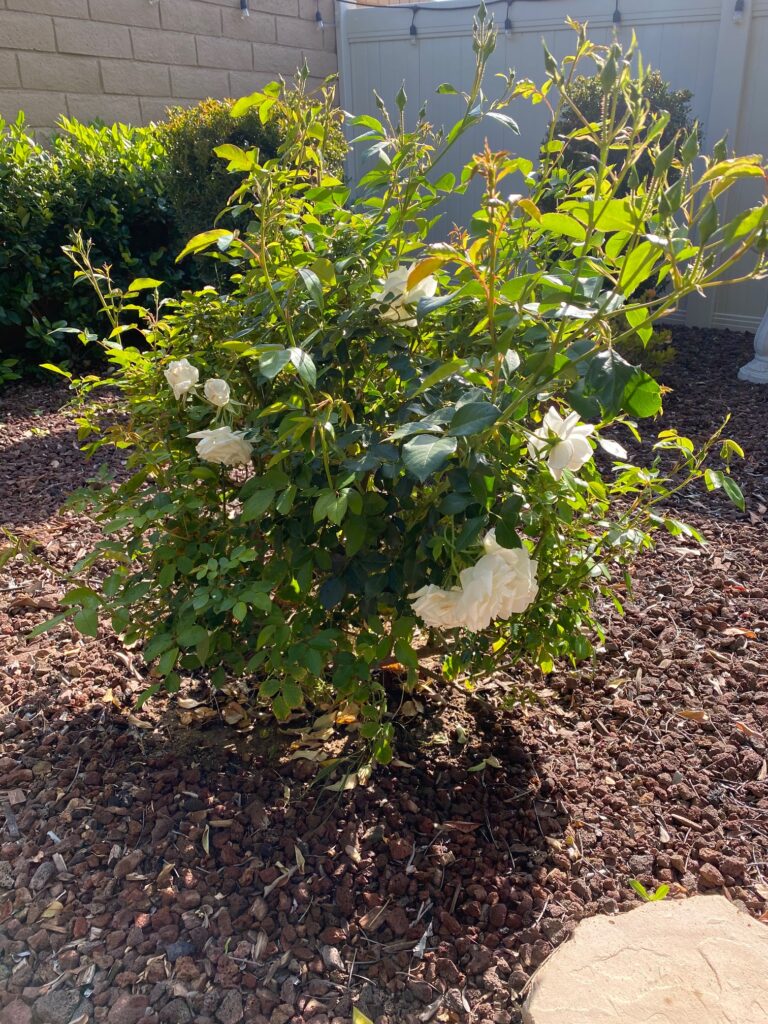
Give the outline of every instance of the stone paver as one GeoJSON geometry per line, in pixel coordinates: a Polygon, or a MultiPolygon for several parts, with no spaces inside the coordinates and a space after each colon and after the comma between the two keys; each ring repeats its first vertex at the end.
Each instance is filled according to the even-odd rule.
{"type": "Polygon", "coordinates": [[[617,917],[597,917],[581,921],[571,938],[555,952],[534,977],[523,1013],[523,1024],[768,1024],[768,927],[735,908],[724,897],[712,895],[652,903],[617,917]]]}

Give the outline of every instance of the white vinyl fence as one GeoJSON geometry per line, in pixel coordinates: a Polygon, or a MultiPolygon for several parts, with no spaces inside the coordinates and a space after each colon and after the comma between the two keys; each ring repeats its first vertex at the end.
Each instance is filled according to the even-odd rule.
{"type": "MultiPolygon", "coordinates": [[[[613,25],[615,0],[513,0],[488,7],[501,31],[489,70],[487,92],[496,88],[493,74],[514,67],[518,78],[544,79],[542,38],[557,59],[574,51],[574,32],[565,24],[567,16],[589,25],[589,36],[597,43],[609,42],[615,27],[626,44],[635,30],[645,64],[658,68],[675,89],[691,89],[693,113],[703,126],[705,149],[727,132],[730,146],[738,153],[768,153],[768,0],[619,0],[620,25],[613,25]],[[502,31],[508,11],[513,31],[502,31]]],[[[338,47],[343,107],[356,114],[375,113],[374,88],[393,109],[395,93],[404,82],[412,114],[426,99],[431,122],[451,125],[458,115],[460,98],[435,92],[440,83],[449,82],[460,89],[468,87],[474,67],[471,39],[472,11],[465,0],[432,0],[428,4],[400,7],[365,8],[337,2],[338,47]]],[[[686,317],[689,324],[755,330],[768,304],[768,286],[765,281],[713,290],[711,294],[688,304],[686,317]]],[[[535,159],[545,130],[547,111],[518,99],[509,111],[521,127],[519,137],[498,123],[487,121],[465,137],[451,156],[455,169],[479,149],[487,136],[492,146],[535,159]]],[[[449,198],[445,223],[466,224],[475,197],[468,195],[449,198]]],[[[730,210],[755,196],[755,185],[742,185],[730,200],[730,210]]],[[[362,154],[351,156],[351,176],[362,172],[362,154]]]]}

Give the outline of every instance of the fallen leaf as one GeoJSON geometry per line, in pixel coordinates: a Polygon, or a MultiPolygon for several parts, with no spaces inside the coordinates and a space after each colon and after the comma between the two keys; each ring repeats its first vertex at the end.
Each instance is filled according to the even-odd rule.
{"type": "Polygon", "coordinates": [[[63,904],[57,900],[53,900],[44,910],[41,915],[41,919],[49,919],[58,915],[64,908],[63,904]]]}
{"type": "Polygon", "coordinates": [[[151,723],[138,718],[137,716],[131,713],[127,713],[126,718],[130,725],[143,730],[152,730],[153,726],[151,723]]]}
{"type": "Polygon", "coordinates": [[[699,722],[704,722],[709,720],[709,716],[707,712],[701,709],[686,709],[678,712],[679,716],[691,720],[699,722]]]}
{"type": "Polygon", "coordinates": [[[728,627],[722,631],[725,636],[744,636],[748,638],[755,639],[758,635],[752,630],[741,627],[728,627]]]}
{"type": "Polygon", "coordinates": [[[448,821],[439,826],[437,826],[445,829],[451,829],[466,834],[473,832],[480,827],[480,823],[460,821],[448,821]]]}
{"type": "Polygon", "coordinates": [[[386,910],[386,905],[378,907],[372,908],[359,919],[359,926],[366,931],[374,931],[383,924],[386,910]]]}
{"type": "Polygon", "coordinates": [[[761,737],[762,734],[758,731],[753,729],[745,723],[736,721],[734,724],[735,728],[750,737],[755,738],[761,737]]]}
{"type": "Polygon", "coordinates": [[[201,838],[201,844],[207,856],[210,852],[210,830],[208,825],[206,825],[201,838]]]}
{"type": "Polygon", "coordinates": [[[222,712],[222,716],[227,724],[234,725],[244,720],[247,720],[247,713],[241,705],[234,701],[226,705],[222,712]]]}

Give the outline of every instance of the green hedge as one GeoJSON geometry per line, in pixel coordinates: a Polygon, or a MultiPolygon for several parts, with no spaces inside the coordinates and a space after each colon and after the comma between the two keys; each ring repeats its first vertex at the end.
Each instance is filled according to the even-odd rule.
{"type": "MultiPolygon", "coordinates": [[[[138,276],[162,278],[171,290],[199,286],[204,279],[202,261],[189,260],[178,266],[174,259],[189,236],[212,225],[240,180],[213,151],[225,142],[259,150],[270,157],[276,155],[283,133],[279,121],[262,123],[256,114],[232,119],[232,100],[207,100],[190,109],[170,109],[167,121],[148,127],[89,125],[62,116],[49,146],[40,145],[29,133],[22,113],[13,124],[0,120],[0,384],[16,370],[32,368],[43,361],[70,362],[84,353],[75,336],[81,329],[98,327],[98,308],[89,289],[74,286],[72,264],[62,250],[77,230],[92,240],[94,264],[110,263],[116,284],[122,287],[138,276]],[[6,360],[17,360],[3,370],[6,360]]],[[[346,146],[339,122],[336,134],[328,142],[328,158],[340,166],[346,146]]]]}

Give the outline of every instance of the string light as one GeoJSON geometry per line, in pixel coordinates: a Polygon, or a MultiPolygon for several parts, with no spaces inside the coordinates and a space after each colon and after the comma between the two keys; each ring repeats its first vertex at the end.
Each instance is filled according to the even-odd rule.
{"type": "Polygon", "coordinates": [[[615,0],[615,7],[612,19],[614,24],[621,24],[622,20],[622,16],[621,12],[619,8],[619,0],[615,0]]]}
{"type": "Polygon", "coordinates": [[[409,31],[411,45],[416,45],[418,40],[418,31],[415,22],[416,16],[419,10],[418,6],[411,7],[412,13],[412,19],[409,31]]]}
{"type": "Polygon", "coordinates": [[[733,20],[735,24],[741,24],[743,20],[746,5],[745,0],[736,0],[733,15],[733,20]]]}
{"type": "Polygon", "coordinates": [[[249,4],[249,0],[240,0],[241,18],[242,19],[248,18],[250,15],[249,4]]]}
{"type": "Polygon", "coordinates": [[[316,0],[316,8],[315,19],[316,27],[317,31],[323,31],[325,27],[324,21],[320,9],[320,0],[316,0]]]}
{"type": "Polygon", "coordinates": [[[507,0],[507,7],[506,16],[504,24],[504,32],[507,37],[511,37],[513,30],[513,24],[510,15],[510,9],[512,0],[507,0]]]}

